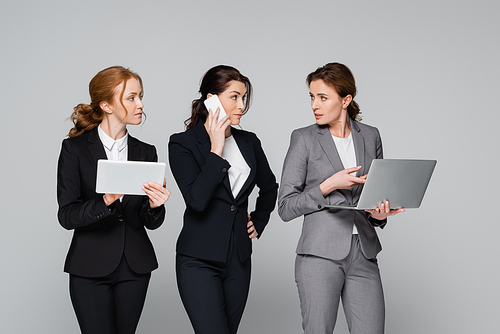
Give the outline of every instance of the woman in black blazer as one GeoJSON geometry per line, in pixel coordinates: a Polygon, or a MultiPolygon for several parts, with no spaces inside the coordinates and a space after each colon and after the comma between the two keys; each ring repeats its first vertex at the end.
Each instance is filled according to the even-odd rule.
{"type": "Polygon", "coordinates": [[[165,187],[151,182],[144,185],[143,189],[147,196],[131,196],[116,194],[96,194],[95,189],[98,159],[145,161],[158,161],[155,147],[140,141],[129,135],[126,128],[127,124],[140,124],[142,120],[142,80],[138,75],[125,68],[116,66],[102,70],[91,81],[89,85],[91,104],[78,104],[71,117],[74,125],[63,142],[58,164],[57,182],[58,218],[61,225],[68,230],[75,230],[63,271],[70,273],[70,296],[82,333],[96,334],[101,333],[134,333],[143,307],[151,271],[158,267],[154,250],[144,228],[156,229],[163,223],[165,215],[165,203],[171,193],[165,187]]]}
{"type": "Polygon", "coordinates": [[[185,308],[196,333],[236,333],[247,299],[250,280],[250,257],[252,250],[252,239],[261,236],[276,202],[278,186],[256,134],[230,127],[240,123],[240,119],[248,110],[251,93],[251,82],[234,67],[219,65],[209,70],[203,77],[200,88],[201,97],[192,102],[192,116],[186,121],[187,131],[172,135],[169,144],[169,161],[172,172],[186,203],[183,228],[177,242],[176,268],[178,288],[185,308]],[[204,105],[204,100],[217,94],[227,114],[217,123],[219,109],[209,112],[204,105]],[[256,201],[255,211],[248,213],[248,198],[256,184],[259,188],[259,195],[256,201]]]}

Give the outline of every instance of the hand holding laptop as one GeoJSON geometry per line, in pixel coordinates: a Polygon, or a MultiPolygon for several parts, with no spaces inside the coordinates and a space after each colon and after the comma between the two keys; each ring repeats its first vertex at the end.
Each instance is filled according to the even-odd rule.
{"type": "MultiPolygon", "coordinates": [[[[323,192],[322,184],[330,182],[334,189],[328,192],[325,196],[335,189],[351,189],[362,184],[366,183],[367,174],[357,177],[350,174],[355,173],[362,167],[360,166],[342,170],[336,173],[322,183],[320,186],[323,192]]],[[[392,216],[405,211],[405,210],[401,208],[395,209],[390,209],[389,201],[387,200],[380,203],[379,207],[371,210],[364,210],[370,213],[373,218],[379,220],[385,220],[388,216],[392,216]]]]}
{"type": "MultiPolygon", "coordinates": [[[[369,174],[365,179],[363,188],[359,197],[355,203],[327,204],[326,207],[330,209],[340,209],[363,210],[373,213],[374,218],[379,219],[383,219],[390,215],[402,212],[400,208],[419,208],[422,201],[437,161],[433,160],[386,159],[374,159],[371,164],[369,174]]],[[[337,173],[349,171],[349,169],[337,173]]]]}
{"type": "Polygon", "coordinates": [[[372,217],[378,220],[383,220],[387,218],[388,216],[392,216],[397,214],[400,213],[405,212],[405,209],[401,208],[395,209],[390,209],[390,204],[388,200],[384,201],[386,202],[381,202],[379,206],[374,209],[370,210],[365,210],[365,211],[370,213],[372,217]]]}

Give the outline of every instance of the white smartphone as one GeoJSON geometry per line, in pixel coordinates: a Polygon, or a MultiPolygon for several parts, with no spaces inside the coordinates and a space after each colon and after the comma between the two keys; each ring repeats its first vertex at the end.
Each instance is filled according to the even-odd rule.
{"type": "Polygon", "coordinates": [[[220,109],[219,114],[217,121],[218,124],[225,115],[226,117],[226,113],[217,95],[212,95],[212,96],[204,101],[204,103],[208,111],[212,110],[212,111],[214,115],[218,107],[220,109]]]}

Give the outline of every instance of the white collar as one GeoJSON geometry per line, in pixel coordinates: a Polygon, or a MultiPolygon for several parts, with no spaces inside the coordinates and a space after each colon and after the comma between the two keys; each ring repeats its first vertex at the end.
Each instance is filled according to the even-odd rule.
{"type": "Polygon", "coordinates": [[[114,139],[109,136],[102,130],[101,125],[98,126],[98,131],[99,137],[101,141],[107,150],[110,151],[112,150],[113,146],[117,145],[116,146],[119,152],[121,152],[126,146],[127,148],[128,138],[128,132],[121,138],[115,141],[114,139]]]}

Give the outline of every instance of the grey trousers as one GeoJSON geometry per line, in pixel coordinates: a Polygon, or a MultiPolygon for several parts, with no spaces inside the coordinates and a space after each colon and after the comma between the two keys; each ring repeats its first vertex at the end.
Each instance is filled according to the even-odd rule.
{"type": "Polygon", "coordinates": [[[385,308],[383,292],[379,269],[376,259],[366,259],[362,253],[357,235],[353,235],[350,252],[347,257],[341,260],[334,260],[308,255],[297,255],[295,265],[295,277],[298,289],[303,323],[304,334],[332,334],[336,321],[339,302],[341,298],[350,334],[384,334],[385,308]]]}

